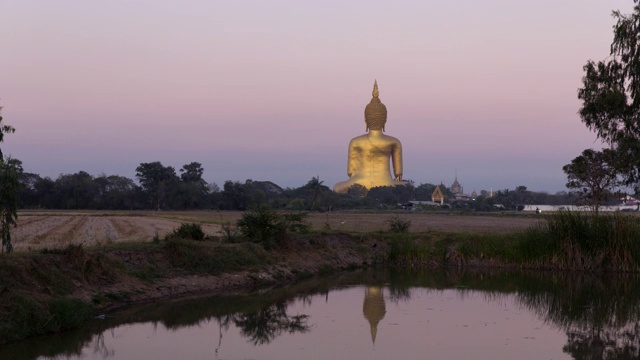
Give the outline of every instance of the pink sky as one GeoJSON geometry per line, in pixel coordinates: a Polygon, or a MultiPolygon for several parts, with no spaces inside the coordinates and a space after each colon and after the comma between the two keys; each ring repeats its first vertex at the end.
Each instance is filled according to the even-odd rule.
{"type": "Polygon", "coordinates": [[[532,190],[553,192],[565,190],[566,177],[561,168],[585,149],[601,145],[579,120],[577,94],[586,61],[606,59],[612,38],[612,9],[632,12],[632,0],[334,1],[295,1],[189,0],[168,3],[147,0],[103,2],[0,0],[0,106],[6,123],[15,126],[17,132],[4,138],[3,151],[23,161],[25,170],[54,178],[63,173],[120,174],[134,179],[136,167],[143,162],[159,161],[177,168],[194,160],[203,164],[205,180],[221,185],[226,180],[271,180],[284,187],[298,187],[316,175],[329,186],[346,179],[347,145],[351,138],[364,133],[363,109],[370,99],[373,80],[378,79],[381,99],[389,111],[387,133],[400,139],[404,148],[404,177],[413,181],[451,184],[456,173],[466,192],[527,186],[532,190]]]}

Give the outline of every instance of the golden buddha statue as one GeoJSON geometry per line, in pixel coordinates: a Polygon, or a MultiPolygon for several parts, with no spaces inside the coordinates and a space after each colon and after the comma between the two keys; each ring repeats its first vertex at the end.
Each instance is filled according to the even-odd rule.
{"type": "Polygon", "coordinates": [[[338,193],[346,193],[349,188],[356,183],[368,189],[380,186],[389,186],[406,185],[407,183],[402,181],[402,147],[400,141],[393,137],[383,134],[387,118],[387,110],[384,104],[380,101],[377,81],[374,81],[373,97],[365,109],[365,122],[368,133],[354,138],[349,142],[348,159],[347,173],[350,179],[335,184],[333,190],[338,193]],[[394,180],[390,174],[390,158],[393,165],[394,180]]]}

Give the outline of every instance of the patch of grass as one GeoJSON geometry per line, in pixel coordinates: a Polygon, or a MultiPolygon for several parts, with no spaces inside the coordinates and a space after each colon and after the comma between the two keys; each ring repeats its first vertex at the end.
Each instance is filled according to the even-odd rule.
{"type": "Polygon", "coordinates": [[[11,306],[12,311],[3,315],[0,324],[0,341],[12,341],[32,336],[61,331],[78,327],[83,324],[93,316],[93,311],[91,305],[77,299],[54,298],[46,301],[22,294],[13,294],[13,296],[3,299],[3,306],[11,306]]]}
{"type": "Polygon", "coordinates": [[[129,300],[130,296],[131,295],[127,292],[110,293],[105,293],[103,294],[105,298],[111,301],[116,302],[125,302],[129,300]]]}
{"type": "Polygon", "coordinates": [[[268,252],[262,247],[256,244],[248,243],[225,245],[221,245],[208,242],[203,243],[183,240],[171,240],[166,243],[164,248],[166,256],[171,263],[175,266],[196,273],[218,274],[227,271],[245,270],[254,268],[271,263],[272,259],[268,252]]]}
{"type": "Polygon", "coordinates": [[[161,278],[163,274],[157,267],[152,265],[149,265],[143,268],[137,268],[130,271],[131,275],[132,275],[142,280],[147,282],[151,282],[156,279],[161,278]]]}
{"type": "Polygon", "coordinates": [[[345,270],[349,271],[353,271],[361,268],[363,266],[356,264],[358,263],[351,263],[349,264],[348,264],[345,270]]]}
{"type": "Polygon", "coordinates": [[[307,270],[303,270],[293,269],[292,272],[297,278],[301,280],[306,279],[312,278],[313,277],[313,273],[307,270]]]}
{"type": "Polygon", "coordinates": [[[440,260],[438,256],[437,257],[438,249],[429,243],[422,241],[416,241],[410,238],[402,239],[391,241],[389,250],[387,256],[386,262],[391,265],[400,266],[416,266],[439,262],[440,260]]]}
{"type": "Polygon", "coordinates": [[[319,275],[324,276],[334,274],[336,271],[336,269],[332,266],[328,264],[325,264],[320,267],[319,272],[318,270],[319,275]]]}

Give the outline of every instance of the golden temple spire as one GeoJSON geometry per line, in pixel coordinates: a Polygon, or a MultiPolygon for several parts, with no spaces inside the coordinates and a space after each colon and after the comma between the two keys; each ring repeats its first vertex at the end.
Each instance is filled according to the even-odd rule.
{"type": "Polygon", "coordinates": [[[373,91],[372,93],[373,97],[379,97],[379,92],[377,83],[377,79],[374,79],[374,84],[373,91]]]}

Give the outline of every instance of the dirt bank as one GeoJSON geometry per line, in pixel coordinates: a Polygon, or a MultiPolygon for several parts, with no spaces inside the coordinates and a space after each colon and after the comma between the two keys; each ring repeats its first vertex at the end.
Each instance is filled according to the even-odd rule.
{"type": "Polygon", "coordinates": [[[433,265],[441,262],[445,248],[434,249],[432,245],[442,240],[449,241],[457,233],[509,233],[534,225],[540,219],[520,216],[466,216],[446,214],[382,213],[313,213],[308,217],[313,229],[312,234],[298,234],[285,247],[269,251],[254,243],[222,243],[220,230],[224,224],[234,224],[241,212],[55,212],[34,211],[20,213],[19,227],[13,231],[15,250],[14,254],[0,254],[0,343],[77,327],[97,312],[125,305],[207,293],[212,294],[287,283],[315,275],[368,266],[388,260],[394,243],[395,253],[401,264],[433,265]],[[378,232],[389,227],[388,220],[396,215],[411,222],[412,240],[425,245],[416,249],[408,248],[393,235],[378,232]],[[162,238],[181,224],[190,222],[200,223],[209,241],[170,240],[152,241],[153,237],[162,238]]]}
{"type": "Polygon", "coordinates": [[[79,326],[96,312],[135,303],[151,302],[199,294],[212,294],[289,283],[314,275],[367,266],[383,256],[384,246],[369,238],[354,239],[348,235],[334,234],[316,234],[298,238],[287,247],[269,251],[254,243],[220,244],[216,241],[175,240],[143,243],[118,244],[89,248],[78,245],[40,252],[26,252],[0,255],[0,319],[0,343],[46,333],[55,332],[79,326]]]}

